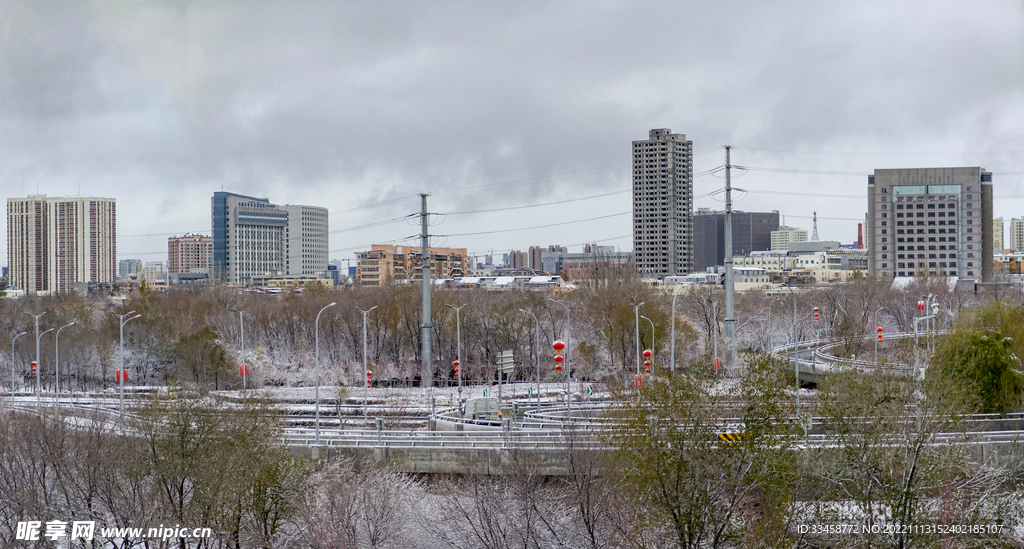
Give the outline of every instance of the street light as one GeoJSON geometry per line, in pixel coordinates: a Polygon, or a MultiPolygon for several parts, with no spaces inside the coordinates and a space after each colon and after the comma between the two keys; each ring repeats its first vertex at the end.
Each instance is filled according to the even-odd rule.
{"type": "Polygon", "coordinates": [[[321,314],[328,308],[336,305],[336,302],[331,302],[320,310],[317,315],[315,321],[315,349],[316,371],[316,387],[315,391],[316,399],[316,406],[315,410],[316,418],[316,445],[319,446],[320,440],[320,371],[319,348],[319,319],[321,314]]]}
{"type": "Polygon", "coordinates": [[[768,320],[767,327],[769,338],[769,351],[774,345],[774,341],[772,333],[771,316],[771,306],[776,302],[782,300],[782,297],[777,297],[769,303],[768,310],[768,320]]]}
{"type": "MultiPolygon", "coordinates": [[[[244,312],[250,311],[249,309],[239,310],[233,308],[229,311],[239,313],[240,320],[241,342],[241,360],[243,367],[247,364],[245,360],[245,350],[244,327],[243,318],[244,312]]],[[[248,369],[246,368],[243,375],[241,376],[243,381],[243,391],[246,391],[246,379],[248,376],[248,369]]]]}
{"type": "Polygon", "coordinates": [[[569,309],[565,304],[548,297],[548,301],[562,306],[566,312],[566,316],[567,328],[565,345],[566,345],[566,386],[567,414],[566,419],[568,422],[571,418],[571,330],[571,322],[569,309]]]}
{"type": "Polygon", "coordinates": [[[62,330],[76,324],[77,322],[73,321],[58,329],[55,335],[55,412],[58,417],[60,413],[59,410],[59,335],[62,330]]]}
{"type": "MultiPolygon", "coordinates": [[[[655,330],[653,321],[646,316],[640,315],[640,317],[646,320],[650,323],[652,330],[652,339],[650,348],[652,352],[656,350],[655,347],[655,330]]],[[[652,362],[653,364],[653,359],[652,362]]]]}
{"type": "Polygon", "coordinates": [[[636,359],[637,375],[640,376],[640,348],[639,325],[639,308],[643,306],[646,302],[642,302],[637,305],[631,304],[629,305],[634,308],[635,316],[636,344],[636,359]]]}
{"type": "Polygon", "coordinates": [[[21,332],[13,337],[11,341],[11,346],[12,350],[11,357],[11,404],[13,405],[14,401],[15,389],[15,343],[16,339],[22,336],[27,334],[27,332],[21,332]]]}
{"type": "Polygon", "coordinates": [[[535,324],[534,352],[535,356],[535,363],[537,375],[537,404],[540,405],[540,377],[539,354],[536,349],[537,344],[539,341],[539,324],[535,315],[532,313],[523,309],[519,309],[520,311],[533,317],[535,324]]]}
{"type": "MultiPolygon", "coordinates": [[[[363,372],[367,373],[367,315],[378,307],[374,306],[368,310],[364,311],[357,307],[355,309],[363,314],[363,350],[362,355],[363,361],[363,372]]],[[[364,390],[364,419],[367,419],[368,415],[367,405],[368,401],[368,389],[370,382],[368,378],[364,390]]]]}
{"type": "Polygon", "coordinates": [[[125,375],[123,375],[124,356],[123,351],[123,329],[125,324],[134,319],[143,316],[140,314],[127,318],[126,317],[135,313],[134,310],[124,314],[110,313],[119,318],[120,328],[120,342],[119,347],[120,353],[120,364],[118,373],[119,383],[119,405],[120,421],[123,428],[124,412],[124,407],[123,403],[125,375]]]}
{"type": "Polygon", "coordinates": [[[460,407],[461,409],[462,384],[461,373],[462,375],[461,360],[461,333],[460,312],[467,304],[456,307],[450,304],[446,304],[446,307],[455,310],[457,318],[456,322],[457,328],[457,367],[456,365],[457,373],[456,371],[458,382],[458,390],[460,402],[460,407]]]}
{"type": "Polygon", "coordinates": [[[36,345],[35,361],[37,366],[36,378],[37,392],[37,409],[41,409],[41,387],[40,376],[38,374],[38,366],[40,359],[40,339],[41,335],[39,332],[39,318],[48,312],[46,311],[37,315],[26,312],[22,312],[26,315],[34,318],[36,345]]]}
{"type": "Polygon", "coordinates": [[[675,361],[675,345],[676,341],[675,334],[675,310],[676,298],[680,290],[686,286],[681,285],[677,285],[673,293],[672,306],[671,333],[671,365],[670,369],[672,373],[674,373],[675,361]]]}

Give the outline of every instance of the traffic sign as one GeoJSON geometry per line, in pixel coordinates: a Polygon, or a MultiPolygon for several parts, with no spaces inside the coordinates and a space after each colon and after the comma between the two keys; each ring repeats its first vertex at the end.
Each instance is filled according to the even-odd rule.
{"type": "Polygon", "coordinates": [[[513,350],[500,351],[497,360],[497,364],[503,373],[509,373],[513,372],[515,368],[513,350]]]}
{"type": "Polygon", "coordinates": [[[586,394],[589,396],[593,396],[594,392],[593,386],[588,386],[586,390],[586,394]]]}

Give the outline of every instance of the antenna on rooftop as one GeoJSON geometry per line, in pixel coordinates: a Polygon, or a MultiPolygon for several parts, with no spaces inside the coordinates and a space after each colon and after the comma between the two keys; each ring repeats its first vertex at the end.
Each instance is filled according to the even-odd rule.
{"type": "Polygon", "coordinates": [[[819,241],[818,229],[817,225],[816,210],[813,214],[813,230],[812,234],[811,241],[819,241]]]}

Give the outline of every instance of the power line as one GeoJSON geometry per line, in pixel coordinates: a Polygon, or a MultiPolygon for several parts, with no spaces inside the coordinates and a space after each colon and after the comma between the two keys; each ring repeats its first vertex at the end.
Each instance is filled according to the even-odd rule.
{"type": "Polygon", "coordinates": [[[417,195],[410,195],[402,197],[355,207],[342,210],[338,210],[329,212],[329,215],[333,215],[368,209],[393,204],[420,197],[417,195]]]}
{"type": "Polygon", "coordinates": [[[542,207],[555,205],[559,205],[593,199],[600,198],[631,192],[630,188],[621,190],[595,195],[552,202],[492,209],[470,211],[452,212],[446,215],[463,215],[504,211],[542,207]]]}
{"type": "MultiPolygon", "coordinates": [[[[328,234],[334,234],[379,226],[403,221],[418,215],[419,214],[408,214],[408,215],[396,218],[371,223],[362,225],[329,231],[328,234]]],[[[292,237],[293,240],[296,237],[292,237]]]]}
{"type": "Polygon", "coordinates": [[[803,170],[779,168],[752,167],[746,166],[734,166],[735,168],[744,170],[769,172],[776,173],[794,173],[803,174],[826,175],[856,176],[866,177],[872,174],[857,172],[846,172],[836,171],[814,170],[803,170]]]}
{"type": "Polygon", "coordinates": [[[469,187],[440,191],[433,194],[439,196],[484,190],[498,188],[506,188],[530,185],[538,182],[559,181],[563,180],[615,172],[631,168],[632,164],[619,164],[610,166],[595,168],[551,176],[542,176],[474,187],[469,187]]]}
{"type": "Polygon", "coordinates": [[[974,156],[981,155],[986,156],[1009,155],[1015,155],[1024,154],[1024,151],[1000,151],[978,152],[881,152],[857,151],[813,150],[785,148],[754,147],[746,146],[737,146],[733,149],[744,150],[750,150],[780,152],[786,152],[810,154],[826,154],[860,156],[945,156],[968,155],[974,156]]]}
{"type": "Polygon", "coordinates": [[[790,191],[772,191],[760,190],[740,189],[738,188],[734,190],[755,194],[779,195],[788,196],[801,196],[812,197],[831,198],[854,199],[858,199],[862,198],[866,200],[866,195],[843,195],[828,193],[814,193],[790,191]]]}
{"type": "Polygon", "coordinates": [[[436,235],[434,236],[456,237],[481,235],[503,233],[508,232],[529,230],[553,227],[591,221],[632,214],[632,211],[627,211],[614,214],[610,214],[591,218],[565,222],[527,227],[512,229],[466,233],[442,235],[436,235]]]}

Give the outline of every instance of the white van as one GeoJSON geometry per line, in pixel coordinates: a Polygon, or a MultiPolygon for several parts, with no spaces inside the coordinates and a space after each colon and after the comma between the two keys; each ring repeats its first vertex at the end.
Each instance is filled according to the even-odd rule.
{"type": "Polygon", "coordinates": [[[467,399],[463,419],[480,420],[488,420],[497,421],[499,418],[499,404],[497,398],[489,397],[479,397],[467,399]]]}

